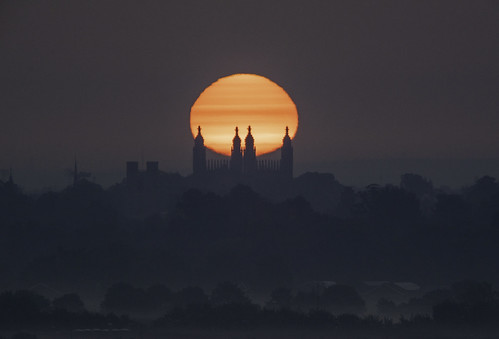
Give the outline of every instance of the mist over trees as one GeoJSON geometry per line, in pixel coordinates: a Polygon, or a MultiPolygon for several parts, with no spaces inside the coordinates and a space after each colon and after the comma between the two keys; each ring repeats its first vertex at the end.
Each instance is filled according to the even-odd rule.
{"type": "MultiPolygon", "coordinates": [[[[124,203],[143,198],[147,191],[138,196],[123,183],[106,190],[85,180],[60,192],[50,192],[35,196],[25,195],[12,181],[0,184],[0,267],[4,273],[0,279],[0,287],[30,286],[42,282],[58,287],[83,285],[87,283],[106,285],[119,281],[142,284],[157,281],[173,286],[210,286],[221,281],[236,281],[245,283],[254,290],[267,290],[276,286],[294,287],[307,281],[330,280],[340,282],[354,282],[370,280],[414,281],[420,284],[438,285],[465,279],[474,279],[497,282],[499,277],[495,268],[499,252],[496,245],[499,238],[499,184],[491,177],[480,178],[472,185],[453,193],[434,188],[429,180],[413,174],[402,175],[400,187],[372,185],[359,190],[337,184],[326,187],[337,190],[326,199],[320,191],[312,201],[321,199],[320,206],[330,204],[329,213],[321,212],[300,194],[280,200],[263,196],[247,185],[235,185],[226,194],[185,186],[184,192],[180,194],[178,179],[171,192],[167,183],[157,194],[174,203],[159,204],[152,212],[131,215],[124,203]],[[179,194],[177,201],[171,196],[179,194]]],[[[297,179],[298,186],[288,185],[293,192],[312,176],[312,185],[325,178],[310,174],[297,179]]],[[[326,183],[331,183],[331,177],[325,177],[326,183]]]]}
{"type": "MultiPolygon", "coordinates": [[[[0,292],[0,331],[10,330],[49,331],[54,329],[75,332],[103,331],[108,332],[122,331],[134,337],[134,333],[142,333],[146,328],[150,333],[162,329],[277,329],[308,330],[312,329],[333,330],[368,330],[387,335],[398,331],[423,330],[425,334],[437,329],[469,330],[486,328],[490,331],[499,331],[499,299],[489,283],[473,281],[463,281],[453,284],[447,289],[433,290],[418,298],[411,299],[408,303],[396,305],[392,302],[381,299],[378,304],[380,316],[367,313],[364,300],[351,285],[332,285],[319,290],[297,293],[282,287],[274,289],[264,305],[259,305],[249,297],[241,285],[227,281],[218,283],[210,292],[196,286],[172,290],[162,284],[143,288],[124,283],[116,283],[108,288],[98,312],[88,312],[77,293],[69,293],[51,300],[35,292],[26,290],[0,292]],[[400,318],[390,317],[398,306],[402,311],[400,318]],[[133,320],[137,316],[142,322],[133,320]]],[[[28,332],[17,332],[12,338],[37,338],[28,332]]]]}
{"type": "Polygon", "coordinates": [[[263,328],[272,327],[341,329],[356,328],[398,329],[405,327],[466,326],[493,326],[499,318],[499,304],[494,287],[499,280],[496,264],[499,257],[499,185],[493,177],[482,177],[471,185],[455,191],[435,188],[431,181],[416,174],[403,174],[400,185],[370,185],[361,189],[343,186],[331,176],[309,173],[285,185],[281,183],[223,185],[217,188],[214,182],[201,186],[177,175],[161,174],[154,185],[131,186],[125,181],[106,190],[84,179],[60,192],[27,195],[12,181],[0,183],[0,288],[0,329],[39,328],[50,326],[64,328],[120,326],[134,329],[142,326],[133,319],[147,317],[154,328],[263,328]],[[37,293],[35,286],[50,286],[55,295],[49,298],[37,293]],[[419,291],[403,290],[407,286],[423,286],[419,291]],[[395,289],[395,293],[384,293],[383,289],[395,289]]]}

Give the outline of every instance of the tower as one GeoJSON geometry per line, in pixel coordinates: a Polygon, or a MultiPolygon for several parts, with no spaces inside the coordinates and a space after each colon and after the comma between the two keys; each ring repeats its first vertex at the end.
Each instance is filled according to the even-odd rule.
{"type": "Polygon", "coordinates": [[[158,175],[159,173],[159,162],[157,161],[147,161],[146,164],[146,172],[149,177],[153,177],[158,175]]]}
{"type": "Polygon", "coordinates": [[[206,149],[204,145],[204,139],[201,134],[201,128],[202,127],[198,126],[198,133],[196,137],[194,142],[193,153],[193,174],[198,175],[206,172],[206,149]]]}
{"type": "Polygon", "coordinates": [[[137,181],[139,174],[139,162],[137,161],[130,161],[126,162],[126,176],[127,182],[137,181]]]}
{"type": "Polygon", "coordinates": [[[283,144],[281,148],[280,170],[283,177],[291,179],[293,176],[293,150],[291,142],[291,139],[289,135],[289,129],[287,125],[285,131],[286,134],[283,139],[283,144]]]}
{"type": "Polygon", "coordinates": [[[236,125],[235,132],[235,136],[233,139],[233,144],[231,149],[230,168],[231,172],[235,173],[236,174],[241,174],[242,172],[243,166],[243,162],[241,146],[241,140],[238,134],[238,128],[236,125]]]}
{"type": "Polygon", "coordinates": [[[245,146],[243,162],[244,168],[243,167],[245,175],[250,175],[255,173],[257,168],[256,157],[256,149],[254,145],[254,139],[252,135],[251,134],[251,126],[248,126],[248,133],[245,139],[245,146]]]}
{"type": "Polygon", "coordinates": [[[76,185],[78,181],[78,171],[76,157],[74,163],[73,180],[73,186],[77,186],[76,185]]]}
{"type": "Polygon", "coordinates": [[[10,168],[9,173],[9,178],[7,182],[11,184],[13,184],[12,169],[13,168],[10,168]]]}

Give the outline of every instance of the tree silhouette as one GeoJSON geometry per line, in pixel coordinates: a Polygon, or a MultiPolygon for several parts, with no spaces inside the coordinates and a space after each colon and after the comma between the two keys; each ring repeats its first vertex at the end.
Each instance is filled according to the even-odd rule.
{"type": "Polygon", "coordinates": [[[14,292],[5,292],[0,295],[0,326],[9,327],[14,326],[21,326],[25,324],[33,325],[41,321],[42,312],[47,310],[50,304],[49,300],[42,296],[27,290],[21,290],[14,292]]]}
{"type": "Polygon", "coordinates": [[[488,283],[484,282],[479,282],[467,280],[455,283],[452,286],[452,291],[455,297],[455,301],[469,304],[484,303],[491,303],[494,299],[494,295],[492,285],[488,283]]]}
{"type": "Polygon", "coordinates": [[[339,285],[333,285],[325,288],[320,298],[320,305],[325,309],[329,310],[334,313],[361,313],[365,311],[365,302],[360,296],[354,288],[350,286],[338,284],[339,285]]]}
{"type": "Polygon", "coordinates": [[[396,304],[392,301],[385,298],[380,298],[378,301],[376,306],[379,313],[385,316],[392,316],[397,313],[397,308],[396,304]]]}
{"type": "Polygon", "coordinates": [[[201,287],[193,286],[182,288],[182,289],[175,293],[173,297],[174,298],[174,302],[176,306],[185,307],[191,305],[206,304],[209,300],[203,289],[201,287]]]}
{"type": "Polygon", "coordinates": [[[421,197],[425,195],[429,195],[433,194],[433,185],[430,180],[426,179],[419,175],[410,173],[406,173],[401,176],[400,187],[408,192],[412,193],[421,198],[421,197]]]}
{"type": "Polygon", "coordinates": [[[293,301],[294,297],[290,289],[282,287],[280,288],[274,289],[271,294],[271,298],[268,304],[270,307],[280,309],[290,309],[293,305],[293,301]]]}
{"type": "Polygon", "coordinates": [[[147,298],[150,304],[150,308],[153,310],[164,310],[173,303],[173,294],[171,290],[167,287],[163,285],[158,284],[150,287],[146,290],[147,298]]]}
{"type": "Polygon", "coordinates": [[[375,222],[380,222],[391,223],[403,220],[419,220],[421,216],[419,202],[414,195],[400,188],[390,185],[383,187],[376,185],[369,185],[366,190],[360,193],[361,202],[356,208],[359,215],[366,217],[375,222]]]}
{"type": "Polygon", "coordinates": [[[101,305],[103,309],[110,311],[121,312],[131,312],[144,311],[147,307],[148,302],[146,292],[142,289],[133,287],[132,285],[125,283],[115,283],[106,292],[104,300],[101,305]]]}
{"type": "Polygon", "coordinates": [[[37,339],[37,336],[34,334],[27,332],[16,332],[12,337],[12,339],[37,339]]]}
{"type": "Polygon", "coordinates": [[[235,284],[231,282],[220,282],[215,288],[212,292],[211,298],[211,302],[215,305],[221,305],[234,303],[241,304],[245,304],[250,303],[249,299],[241,288],[235,284]]]}
{"type": "Polygon", "coordinates": [[[66,294],[54,299],[52,303],[55,308],[63,309],[72,312],[81,312],[85,310],[84,304],[78,294],[74,293],[69,293],[71,294],[66,294]]]}

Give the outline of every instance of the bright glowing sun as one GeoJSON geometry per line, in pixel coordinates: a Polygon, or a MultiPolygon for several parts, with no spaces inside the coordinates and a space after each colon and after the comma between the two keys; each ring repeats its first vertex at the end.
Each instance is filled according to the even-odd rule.
{"type": "Polygon", "coordinates": [[[243,140],[246,135],[246,127],[251,126],[251,131],[255,141],[257,155],[268,153],[280,148],[285,134],[285,127],[289,126],[289,134],[292,139],[296,135],[298,124],[298,113],[294,103],[284,89],[265,77],[253,74],[236,74],[219,79],[204,90],[191,108],[190,117],[190,125],[193,136],[197,136],[197,127],[201,126],[205,144],[208,148],[220,154],[229,155],[235,127],[240,127],[240,136],[243,140]]]}

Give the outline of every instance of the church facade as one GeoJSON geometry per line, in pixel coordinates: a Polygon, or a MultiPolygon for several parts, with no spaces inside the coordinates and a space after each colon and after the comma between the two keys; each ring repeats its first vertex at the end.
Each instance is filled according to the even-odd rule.
{"type": "Polygon", "coordinates": [[[225,174],[238,177],[247,177],[252,178],[266,176],[274,176],[287,179],[292,179],[293,175],[293,149],[288,127],[286,127],[281,150],[281,160],[258,159],[256,153],[255,140],[251,133],[251,126],[248,126],[248,132],[244,140],[244,147],[243,149],[238,127],[235,128],[235,135],[232,141],[231,154],[229,159],[214,159],[210,160],[206,158],[206,148],[204,144],[204,139],[201,133],[201,127],[198,125],[198,133],[194,140],[193,155],[193,176],[205,176],[216,173],[221,174],[225,174]]]}

